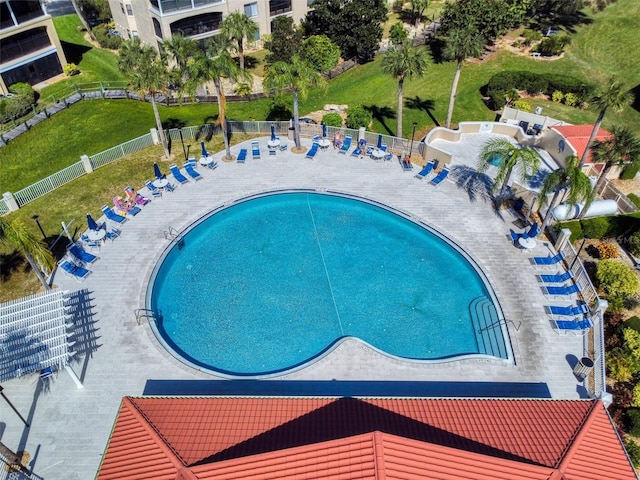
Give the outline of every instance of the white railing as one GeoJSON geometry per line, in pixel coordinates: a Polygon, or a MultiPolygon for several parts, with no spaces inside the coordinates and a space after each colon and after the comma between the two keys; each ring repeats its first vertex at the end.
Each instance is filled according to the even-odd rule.
{"type": "Polygon", "coordinates": [[[125,156],[153,145],[153,140],[151,134],[147,134],[114,147],[89,157],[93,168],[99,168],[125,156]]]}
{"type": "Polygon", "coordinates": [[[64,169],[59,171],[32,185],[15,193],[14,196],[19,205],[23,205],[28,203],[85,174],[86,172],[81,162],[77,162],[64,169]]]}

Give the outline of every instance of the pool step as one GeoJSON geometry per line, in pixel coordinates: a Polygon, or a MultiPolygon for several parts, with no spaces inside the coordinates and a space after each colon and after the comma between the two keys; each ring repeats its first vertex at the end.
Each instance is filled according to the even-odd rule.
{"type": "Polygon", "coordinates": [[[508,356],[504,338],[503,338],[501,325],[503,322],[499,319],[497,311],[492,301],[484,295],[476,298],[470,303],[469,308],[478,347],[479,353],[506,359],[508,356]]]}

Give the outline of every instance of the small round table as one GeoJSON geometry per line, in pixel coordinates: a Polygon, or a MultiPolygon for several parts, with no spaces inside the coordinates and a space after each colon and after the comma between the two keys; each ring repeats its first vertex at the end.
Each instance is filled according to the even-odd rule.
{"type": "Polygon", "coordinates": [[[270,139],[267,143],[268,147],[274,148],[279,146],[280,144],[280,139],[278,138],[274,139],[270,139]]]}
{"type": "Polygon", "coordinates": [[[204,156],[199,159],[199,164],[203,166],[207,166],[211,164],[214,160],[212,156],[208,156],[204,157],[204,156]]]}
{"type": "Polygon", "coordinates": [[[88,230],[87,233],[87,238],[92,241],[100,241],[104,239],[106,235],[106,231],[104,229],[101,229],[97,230],[88,230]]]}
{"type": "Polygon", "coordinates": [[[384,150],[376,149],[371,153],[372,158],[373,158],[376,160],[380,160],[384,158],[385,154],[384,150]]]}
{"type": "Polygon", "coordinates": [[[168,184],[168,180],[166,179],[160,178],[155,180],[151,183],[157,188],[159,188],[161,189],[167,186],[168,184]]]}
{"type": "Polygon", "coordinates": [[[518,239],[518,243],[523,249],[528,250],[535,248],[535,247],[537,243],[535,239],[533,238],[529,238],[521,237],[518,239]]]}
{"type": "Polygon", "coordinates": [[[331,144],[331,143],[328,139],[324,138],[323,138],[318,141],[318,143],[319,147],[323,150],[324,150],[328,149],[331,144]]]}

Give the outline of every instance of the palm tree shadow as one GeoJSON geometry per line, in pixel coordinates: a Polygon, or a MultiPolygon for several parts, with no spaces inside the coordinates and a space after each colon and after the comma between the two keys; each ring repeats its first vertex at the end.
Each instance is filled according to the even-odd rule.
{"type": "Polygon", "coordinates": [[[499,207],[499,203],[493,193],[494,181],[491,177],[472,168],[465,165],[456,165],[451,168],[450,176],[458,188],[465,190],[471,203],[474,203],[480,200],[487,202],[491,202],[494,214],[503,220],[502,212],[499,207]]]}
{"type": "Polygon", "coordinates": [[[15,272],[19,269],[23,267],[26,262],[23,256],[19,252],[14,250],[13,252],[5,254],[0,254],[0,278],[3,281],[7,281],[11,276],[15,272]]]}
{"type": "Polygon", "coordinates": [[[386,131],[388,135],[395,135],[395,132],[387,125],[386,120],[396,119],[396,112],[390,108],[386,106],[381,107],[376,105],[364,106],[364,108],[368,110],[372,113],[373,118],[379,122],[383,127],[386,131]]]}
{"type": "Polygon", "coordinates": [[[418,96],[406,99],[405,104],[408,108],[424,111],[429,117],[432,121],[435,126],[439,127],[440,125],[437,119],[433,115],[432,111],[435,107],[435,102],[430,99],[423,99],[418,96]]]}

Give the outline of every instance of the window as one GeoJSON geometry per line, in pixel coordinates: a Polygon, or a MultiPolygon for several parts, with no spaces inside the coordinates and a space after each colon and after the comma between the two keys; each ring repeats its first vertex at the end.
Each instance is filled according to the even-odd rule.
{"type": "Polygon", "coordinates": [[[132,16],[133,16],[132,6],[129,4],[127,4],[126,7],[127,15],[132,16]]]}
{"type": "Polygon", "coordinates": [[[154,27],[154,31],[156,36],[162,39],[163,38],[161,25],[159,21],[155,18],[152,18],[153,25],[154,27]]]}
{"type": "Polygon", "coordinates": [[[134,38],[139,38],[139,36],[138,31],[134,30],[131,33],[133,38],[136,39],[134,38]]]}
{"type": "Polygon", "coordinates": [[[254,17],[258,16],[258,6],[257,2],[253,2],[255,3],[245,4],[244,6],[244,10],[245,14],[249,17],[254,17]]]}

